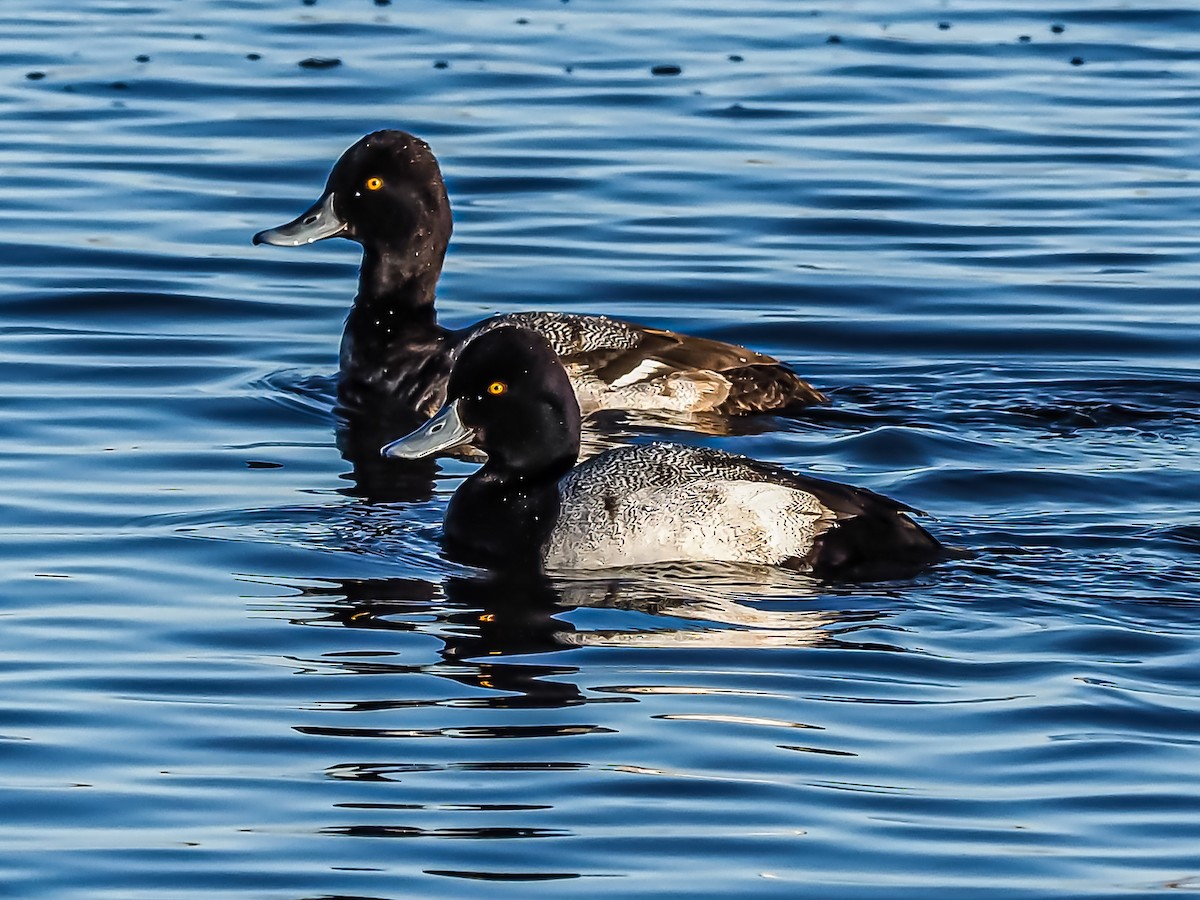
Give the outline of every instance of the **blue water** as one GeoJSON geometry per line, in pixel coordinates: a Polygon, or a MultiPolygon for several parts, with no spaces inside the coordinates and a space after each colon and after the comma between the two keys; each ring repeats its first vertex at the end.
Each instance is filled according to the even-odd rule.
{"type": "MultiPolygon", "coordinates": [[[[1200,366],[1200,53],[1194,4],[897,3],[466,2],[80,0],[68,6],[9,0],[0,9],[0,417],[0,896],[109,898],[708,897],[952,898],[1200,895],[1200,366]],[[401,126],[424,136],[442,159],[457,217],[439,307],[450,325],[528,307],[607,313],[749,345],[784,358],[836,401],[804,419],[742,422],[744,435],[674,434],[875,488],[937,515],[932,531],[978,554],[906,581],[838,587],[771,571],[689,568],[553,581],[542,593],[513,591],[439,558],[438,522],[466,463],[445,462],[432,498],[407,504],[367,498],[337,449],[332,411],[337,339],[356,282],[357,248],[343,241],[292,250],[250,246],[250,234],[293,217],[318,195],[331,162],[363,132],[401,126]]],[[[609,423],[626,440],[663,436],[644,422],[609,423]]]]}

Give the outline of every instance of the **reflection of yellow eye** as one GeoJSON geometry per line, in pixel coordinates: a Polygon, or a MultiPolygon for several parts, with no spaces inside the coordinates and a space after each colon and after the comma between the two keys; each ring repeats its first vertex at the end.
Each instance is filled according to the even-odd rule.
{"type": "Polygon", "coordinates": [[[383,186],[383,180],[375,175],[366,180],[365,185],[368,190],[373,191],[379,191],[383,186]]]}
{"type": "Polygon", "coordinates": [[[494,381],[488,387],[488,392],[493,395],[497,396],[506,392],[507,386],[503,381],[494,381]]]}

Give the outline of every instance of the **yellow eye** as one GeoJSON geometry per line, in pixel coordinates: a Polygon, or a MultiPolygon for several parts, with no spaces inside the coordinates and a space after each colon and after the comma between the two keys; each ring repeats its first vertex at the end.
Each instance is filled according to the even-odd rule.
{"type": "Polygon", "coordinates": [[[507,384],[501,381],[493,381],[488,387],[489,394],[496,396],[504,394],[507,390],[507,384]]]}
{"type": "Polygon", "coordinates": [[[376,176],[372,176],[367,179],[365,183],[366,188],[370,191],[377,191],[381,189],[384,183],[382,179],[376,176]]]}

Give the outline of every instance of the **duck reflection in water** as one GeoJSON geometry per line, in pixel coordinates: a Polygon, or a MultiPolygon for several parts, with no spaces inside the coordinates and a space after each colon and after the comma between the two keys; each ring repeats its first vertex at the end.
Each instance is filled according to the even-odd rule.
{"type": "Polygon", "coordinates": [[[560,637],[573,629],[570,624],[554,617],[563,610],[557,593],[542,580],[450,576],[441,585],[417,579],[351,580],[305,592],[307,597],[329,597],[320,607],[327,615],[304,623],[337,621],[350,628],[366,628],[435,634],[443,643],[440,663],[418,667],[421,671],[467,685],[504,693],[488,699],[487,706],[499,708],[569,706],[584,702],[576,684],[554,680],[556,675],[574,673],[574,668],[509,662],[497,665],[493,657],[548,653],[569,646],[560,637]]]}
{"type": "MultiPolygon", "coordinates": [[[[331,821],[320,834],[378,838],[446,837],[484,839],[532,838],[558,835],[541,814],[560,805],[554,793],[499,803],[477,784],[490,773],[553,780],[568,771],[602,765],[578,758],[578,744],[570,743],[566,762],[545,739],[611,735],[621,729],[611,710],[594,704],[641,704],[651,695],[690,693],[706,704],[704,677],[689,665],[683,686],[662,669],[661,653],[696,649],[851,647],[855,630],[881,616],[794,608],[814,602],[803,579],[722,567],[639,573],[637,578],[557,580],[506,578],[488,574],[453,575],[438,583],[415,578],[340,581],[309,588],[286,603],[297,624],[318,626],[307,643],[320,642],[326,652],[300,663],[315,697],[301,712],[296,732],[320,738],[324,777],[332,784],[331,821]],[[631,648],[673,648],[655,654],[654,674],[634,664],[631,648]],[[528,755],[498,752],[488,741],[525,739],[528,755]],[[442,811],[486,808],[496,816],[447,820],[442,811]],[[580,647],[591,649],[583,668],[567,664],[580,647]],[[433,679],[442,679],[464,687],[446,693],[433,679]],[[452,750],[443,739],[472,738],[452,750]],[[366,679],[321,678],[330,671],[366,679]],[[429,637],[442,641],[441,652],[431,653],[429,637]],[[750,602],[769,598],[775,601],[759,609],[750,602]],[[583,623],[599,621],[608,627],[588,628],[583,623]],[[358,629],[379,631],[367,638],[358,629]],[[297,604],[309,610],[296,617],[297,604]]],[[[531,878],[576,877],[576,872],[538,869],[531,878]]]]}
{"type": "Polygon", "coordinates": [[[442,642],[439,661],[431,664],[399,663],[388,656],[328,655],[310,664],[364,674],[430,674],[495,694],[467,702],[493,708],[553,708],[593,702],[570,678],[580,670],[558,662],[541,664],[511,659],[584,648],[703,648],[722,649],[851,646],[840,633],[880,619],[878,610],[850,611],[806,608],[822,588],[818,582],[776,571],[702,565],[653,567],[631,577],[556,579],[478,573],[470,576],[453,575],[439,583],[413,578],[345,580],[301,588],[301,595],[287,600],[296,625],[330,625],[432,635],[442,642]],[[576,613],[604,615],[606,627],[580,628],[564,617],[576,613]],[[294,615],[297,605],[309,608],[307,614],[294,615]]]}

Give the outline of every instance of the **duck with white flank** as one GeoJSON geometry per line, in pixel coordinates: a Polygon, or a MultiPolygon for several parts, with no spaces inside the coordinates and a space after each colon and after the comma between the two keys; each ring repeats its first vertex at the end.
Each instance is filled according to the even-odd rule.
{"type": "Polygon", "coordinates": [[[629,409],[677,413],[712,412],[730,414],[783,411],[827,401],[825,397],[778,360],[735,345],[675,333],[600,316],[528,312],[493,317],[459,331],[439,326],[434,308],[435,291],[452,230],[451,209],[437,160],[425,142],[403,131],[385,130],[368,135],[349,148],[334,166],[323,194],[310,209],[290,223],[255,234],[253,242],[293,247],[336,236],[361,243],[363,254],[358,293],[346,324],[341,347],[339,404],[348,415],[412,415],[415,423],[441,406],[451,365],[466,341],[483,332],[509,323],[531,328],[544,335],[566,368],[584,410],[629,409]]]}
{"type": "Polygon", "coordinates": [[[486,465],[466,479],[451,499],[443,528],[447,554],[463,562],[498,569],[526,568],[587,569],[682,561],[714,561],[777,565],[826,576],[854,578],[907,574],[948,554],[940,543],[907,515],[918,511],[869,490],[809,477],[763,462],[711,449],[669,444],[636,445],[609,450],[577,466],[581,413],[566,373],[544,336],[522,327],[498,327],[468,342],[450,373],[447,404],[419,429],[383,448],[384,456],[418,460],[471,442],[488,455],[486,465]]]}

